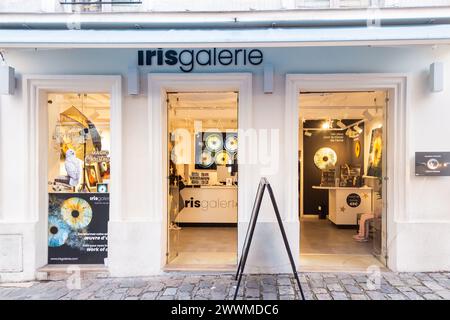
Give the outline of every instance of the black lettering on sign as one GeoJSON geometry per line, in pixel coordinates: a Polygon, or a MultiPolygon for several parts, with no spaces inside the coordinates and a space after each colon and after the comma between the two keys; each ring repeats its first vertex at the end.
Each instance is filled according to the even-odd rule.
{"type": "Polygon", "coordinates": [[[232,50],[226,49],[216,49],[218,48],[195,50],[187,50],[187,49],[179,51],[172,49],[165,50],[167,49],[158,48],[157,50],[138,50],[138,66],[173,66],[178,65],[180,70],[184,72],[190,72],[199,66],[220,66],[237,65],[247,66],[247,63],[254,66],[259,65],[263,62],[263,52],[258,49],[253,49],[249,50],[245,49],[236,49],[232,50]]]}

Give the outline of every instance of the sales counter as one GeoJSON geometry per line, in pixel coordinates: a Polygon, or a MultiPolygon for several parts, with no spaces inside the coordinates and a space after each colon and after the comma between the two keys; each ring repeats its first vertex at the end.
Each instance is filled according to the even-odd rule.
{"type": "Polygon", "coordinates": [[[193,186],[189,185],[181,190],[180,195],[183,203],[183,207],[177,216],[176,222],[181,223],[237,223],[237,212],[238,208],[237,203],[238,187],[234,185],[230,186],[222,185],[211,185],[193,186]]]}
{"type": "Polygon", "coordinates": [[[367,186],[359,187],[335,187],[313,186],[312,189],[324,190],[328,190],[329,207],[328,210],[328,219],[337,225],[357,225],[357,215],[361,213],[372,213],[372,207],[373,189],[367,186]]]}

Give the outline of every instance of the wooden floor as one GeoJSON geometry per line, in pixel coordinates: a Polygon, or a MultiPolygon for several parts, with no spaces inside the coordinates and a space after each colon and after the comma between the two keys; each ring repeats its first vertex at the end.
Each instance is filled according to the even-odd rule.
{"type": "Polygon", "coordinates": [[[356,229],[341,229],[328,220],[321,220],[315,217],[303,218],[300,225],[301,231],[300,233],[301,237],[300,242],[301,248],[300,250],[302,254],[351,254],[360,255],[371,254],[373,245],[372,241],[366,242],[357,242],[352,239],[352,236],[356,234],[356,229]]]}
{"type": "Polygon", "coordinates": [[[373,254],[373,244],[372,240],[365,242],[358,242],[353,240],[352,236],[356,234],[356,229],[340,229],[327,219],[321,220],[314,216],[310,216],[302,219],[300,225],[301,230],[300,235],[300,260],[299,271],[312,272],[316,271],[321,272],[365,272],[369,266],[376,266],[383,270],[385,268],[373,254]]]}

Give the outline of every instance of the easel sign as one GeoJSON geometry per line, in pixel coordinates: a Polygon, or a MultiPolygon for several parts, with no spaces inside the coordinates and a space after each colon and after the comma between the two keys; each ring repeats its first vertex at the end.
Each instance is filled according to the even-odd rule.
{"type": "Polygon", "coordinates": [[[268,190],[277,220],[283,240],[290,262],[294,276],[298,285],[302,300],[305,300],[303,291],[300,282],[293,257],[290,248],[285,231],[272,188],[267,179],[263,177],[260,181],[253,206],[249,224],[243,246],[243,250],[241,256],[238,266],[235,278],[238,282],[237,283],[236,290],[234,296],[234,300],[236,300],[243,274],[254,232],[265,190],[268,190]]]}

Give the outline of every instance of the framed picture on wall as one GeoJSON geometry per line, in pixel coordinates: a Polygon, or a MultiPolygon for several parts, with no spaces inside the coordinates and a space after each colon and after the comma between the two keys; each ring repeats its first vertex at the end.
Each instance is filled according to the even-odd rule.
{"type": "Polygon", "coordinates": [[[86,165],[86,182],[88,186],[90,189],[95,188],[100,181],[96,163],[90,165],[86,165]]]}
{"type": "Polygon", "coordinates": [[[102,180],[106,180],[110,179],[110,162],[108,161],[98,162],[100,176],[102,180]]]}

